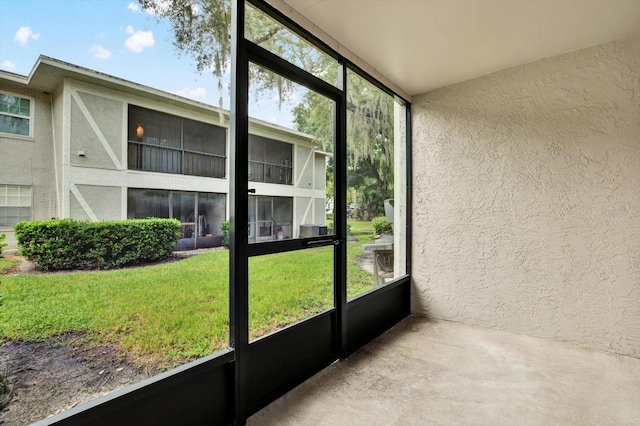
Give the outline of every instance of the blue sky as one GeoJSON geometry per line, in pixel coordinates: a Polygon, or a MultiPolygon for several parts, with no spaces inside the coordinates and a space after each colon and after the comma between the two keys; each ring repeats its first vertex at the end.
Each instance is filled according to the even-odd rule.
{"type": "MultiPolygon", "coordinates": [[[[179,56],[171,41],[170,27],[164,23],[158,23],[152,15],[142,10],[136,0],[0,0],[0,69],[27,76],[41,54],[213,105],[219,104],[218,80],[209,73],[197,73],[194,61],[186,55],[179,56]]],[[[291,119],[287,106],[280,111],[272,95],[261,96],[261,105],[250,106],[253,116],[289,127],[291,119]],[[264,100],[273,105],[265,107],[264,100]]],[[[224,88],[222,92],[224,108],[229,108],[228,74],[223,77],[224,88]]]]}

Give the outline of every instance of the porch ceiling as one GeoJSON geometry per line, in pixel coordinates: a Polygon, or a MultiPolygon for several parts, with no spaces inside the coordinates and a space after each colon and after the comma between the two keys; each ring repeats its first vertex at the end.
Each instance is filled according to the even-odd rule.
{"type": "Polygon", "coordinates": [[[283,0],[289,5],[410,95],[418,94],[511,67],[640,33],[640,0],[597,1],[560,0],[554,1],[528,0],[483,0],[283,0]]]}

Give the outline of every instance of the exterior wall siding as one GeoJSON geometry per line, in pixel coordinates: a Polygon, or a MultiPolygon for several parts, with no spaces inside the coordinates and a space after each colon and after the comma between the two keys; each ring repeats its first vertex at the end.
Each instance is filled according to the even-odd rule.
{"type": "MultiPolygon", "coordinates": [[[[32,98],[34,111],[33,118],[33,137],[15,137],[4,134],[0,135],[0,184],[23,185],[32,187],[32,219],[47,219],[56,215],[56,194],[54,182],[51,178],[53,173],[52,125],[51,104],[52,96],[47,93],[27,88],[22,85],[9,82],[3,82],[1,91],[32,98]]],[[[0,232],[7,236],[5,242],[9,244],[7,254],[15,251],[16,244],[13,229],[9,227],[0,227],[0,232]]]]}
{"type": "Polygon", "coordinates": [[[121,188],[112,186],[84,185],[79,184],[73,186],[71,190],[75,201],[80,205],[81,211],[71,209],[71,218],[86,220],[116,220],[123,219],[121,215],[121,188]]]}
{"type": "Polygon", "coordinates": [[[640,358],[640,37],[593,47],[499,72],[413,98],[413,175],[413,311],[419,314],[535,336],[576,343],[640,358]]]}
{"type": "Polygon", "coordinates": [[[52,181],[55,186],[56,202],[56,210],[52,217],[61,217],[61,212],[63,200],[62,182],[63,168],[63,130],[64,126],[63,121],[63,105],[64,99],[61,88],[53,94],[52,114],[52,133],[53,137],[52,146],[53,172],[52,181]]]}
{"type": "Polygon", "coordinates": [[[124,101],[117,101],[104,97],[72,90],[71,101],[71,115],[70,164],[89,167],[120,170],[124,168],[122,162],[122,128],[127,126],[122,121],[122,110],[125,106],[124,101]]]}

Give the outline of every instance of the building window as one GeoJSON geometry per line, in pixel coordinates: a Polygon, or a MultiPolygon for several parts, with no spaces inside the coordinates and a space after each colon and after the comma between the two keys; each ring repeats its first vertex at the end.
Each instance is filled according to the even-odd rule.
{"type": "Polygon", "coordinates": [[[218,178],[224,178],[226,174],[226,128],[164,113],[130,105],[128,117],[128,169],[218,178]]]}
{"type": "Polygon", "coordinates": [[[23,220],[31,220],[32,190],[30,186],[12,185],[0,185],[0,227],[10,227],[23,220]]]}
{"type": "Polygon", "coordinates": [[[17,96],[5,93],[0,93],[0,133],[24,136],[28,137],[32,135],[31,127],[32,123],[33,104],[31,99],[17,96]]]}

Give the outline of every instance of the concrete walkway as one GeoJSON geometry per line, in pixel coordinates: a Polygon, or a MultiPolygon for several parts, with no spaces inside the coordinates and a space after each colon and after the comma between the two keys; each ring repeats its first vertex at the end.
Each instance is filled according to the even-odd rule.
{"type": "Polygon", "coordinates": [[[582,348],[567,344],[441,321],[430,321],[417,317],[410,317],[397,326],[344,361],[337,362],[250,418],[247,425],[524,425],[640,425],[640,359],[582,348]]]}

